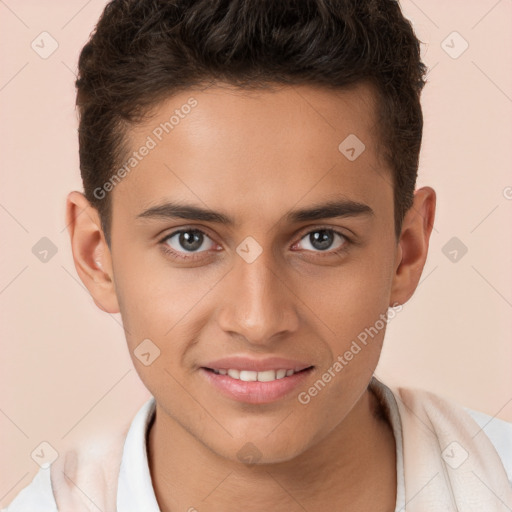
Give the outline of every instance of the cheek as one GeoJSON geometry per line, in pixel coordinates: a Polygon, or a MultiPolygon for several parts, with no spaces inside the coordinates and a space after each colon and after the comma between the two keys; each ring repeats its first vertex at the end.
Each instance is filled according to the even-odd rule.
{"type": "Polygon", "coordinates": [[[345,376],[341,379],[334,379],[338,382],[354,379],[358,376],[363,377],[371,374],[377,365],[381,350],[387,324],[386,320],[392,281],[392,257],[384,259],[381,254],[392,254],[388,249],[368,251],[366,255],[332,272],[329,278],[324,281],[321,286],[315,287],[316,292],[311,297],[311,307],[317,314],[321,321],[318,325],[327,327],[321,331],[326,333],[325,337],[332,362],[340,359],[344,371],[335,373],[345,376]]]}
{"type": "MultiPolygon", "coordinates": [[[[153,255],[150,261],[134,257],[123,261],[116,265],[116,289],[119,299],[123,321],[128,331],[127,335],[133,344],[139,338],[154,338],[165,341],[184,323],[188,322],[200,308],[203,299],[214,286],[221,276],[214,272],[208,272],[199,268],[176,268],[167,263],[163,255],[153,255]]],[[[155,248],[154,253],[158,252],[155,248]]]]}
{"type": "Polygon", "coordinates": [[[365,259],[335,270],[322,282],[308,289],[317,289],[310,297],[310,302],[312,306],[332,329],[337,333],[347,333],[354,334],[354,329],[360,329],[373,324],[381,314],[386,312],[388,307],[392,281],[392,269],[388,263],[374,259],[365,259]]]}
{"type": "Polygon", "coordinates": [[[302,389],[299,401],[304,405],[304,414],[308,414],[312,421],[326,411],[331,411],[324,419],[323,434],[338,425],[359,399],[367,385],[378,363],[387,324],[386,316],[389,297],[390,281],[385,265],[360,263],[347,270],[339,268],[320,290],[311,298],[314,303],[311,307],[317,315],[315,322],[322,334],[329,355],[318,372],[317,378],[309,388],[302,389]]]}

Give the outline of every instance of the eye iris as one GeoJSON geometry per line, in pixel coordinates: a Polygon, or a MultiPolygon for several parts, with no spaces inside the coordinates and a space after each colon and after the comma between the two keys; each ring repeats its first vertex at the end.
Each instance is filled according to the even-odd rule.
{"type": "Polygon", "coordinates": [[[203,236],[201,232],[189,230],[190,231],[184,231],[180,233],[179,238],[179,243],[184,249],[188,251],[192,251],[196,250],[201,247],[203,240],[203,236]]]}
{"type": "Polygon", "coordinates": [[[310,234],[310,241],[313,247],[319,250],[323,250],[328,248],[332,245],[333,241],[333,233],[327,230],[319,230],[310,234]]]}

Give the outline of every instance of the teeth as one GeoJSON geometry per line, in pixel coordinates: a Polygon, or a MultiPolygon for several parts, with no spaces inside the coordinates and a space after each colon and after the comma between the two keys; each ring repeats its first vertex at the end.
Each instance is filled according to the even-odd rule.
{"type": "Polygon", "coordinates": [[[262,382],[269,382],[289,376],[293,375],[296,372],[292,369],[283,369],[262,371],[260,372],[246,370],[228,369],[214,369],[214,373],[222,375],[227,375],[234,379],[249,382],[253,382],[257,381],[262,382]]]}
{"type": "Polygon", "coordinates": [[[240,377],[240,371],[235,369],[229,369],[227,372],[228,376],[230,376],[231,378],[238,379],[239,381],[240,377]]]}
{"type": "Polygon", "coordinates": [[[243,381],[249,382],[250,381],[257,381],[258,379],[258,372],[253,371],[249,371],[242,370],[239,374],[239,379],[243,381]]]}
{"type": "Polygon", "coordinates": [[[271,381],[276,380],[276,371],[274,370],[266,370],[268,371],[257,372],[257,380],[261,382],[267,382],[271,381]]]}

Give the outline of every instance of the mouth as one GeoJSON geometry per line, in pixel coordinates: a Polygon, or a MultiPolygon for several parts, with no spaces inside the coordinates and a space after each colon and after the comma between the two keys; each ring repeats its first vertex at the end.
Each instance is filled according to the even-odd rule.
{"type": "Polygon", "coordinates": [[[266,404],[287,398],[314,372],[315,366],[309,366],[305,368],[289,368],[269,369],[261,371],[227,368],[218,368],[200,367],[200,373],[212,388],[231,400],[251,404],[266,404]]]}
{"type": "Polygon", "coordinates": [[[281,379],[310,370],[314,367],[309,365],[309,367],[297,370],[295,369],[286,369],[286,368],[274,370],[257,371],[233,369],[217,369],[201,367],[207,371],[213,372],[217,375],[222,375],[230,377],[231,379],[238,380],[245,382],[270,382],[281,379]]]}

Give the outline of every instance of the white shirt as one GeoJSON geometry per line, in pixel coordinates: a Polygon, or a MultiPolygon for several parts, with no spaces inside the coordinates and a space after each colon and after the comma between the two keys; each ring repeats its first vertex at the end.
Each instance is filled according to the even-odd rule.
{"type": "MultiPolygon", "coordinates": [[[[152,484],[147,455],[147,428],[154,415],[156,403],[152,396],[139,410],[132,421],[125,440],[118,481],[117,508],[119,512],[160,512],[152,484]]],[[[40,469],[30,484],[20,492],[7,508],[0,512],[58,512],[51,487],[50,468],[40,469]]],[[[402,512],[406,511],[404,473],[402,447],[402,432],[399,412],[395,397],[389,388],[376,380],[372,380],[372,388],[382,403],[393,431],[396,447],[397,487],[397,497],[395,512],[402,512]]],[[[494,445],[503,463],[512,487],[512,424],[472,410],[465,409],[479,425],[494,445]]]]}

